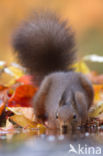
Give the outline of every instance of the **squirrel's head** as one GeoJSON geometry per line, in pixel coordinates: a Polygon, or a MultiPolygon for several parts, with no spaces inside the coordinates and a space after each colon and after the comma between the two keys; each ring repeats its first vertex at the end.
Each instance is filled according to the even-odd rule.
{"type": "Polygon", "coordinates": [[[59,124],[60,128],[64,133],[69,129],[74,128],[80,125],[83,120],[85,122],[87,118],[87,114],[88,114],[87,112],[88,108],[85,97],[83,93],[78,91],[69,91],[69,90],[64,92],[60,101],[59,106],[56,113],[56,119],[59,124]]]}

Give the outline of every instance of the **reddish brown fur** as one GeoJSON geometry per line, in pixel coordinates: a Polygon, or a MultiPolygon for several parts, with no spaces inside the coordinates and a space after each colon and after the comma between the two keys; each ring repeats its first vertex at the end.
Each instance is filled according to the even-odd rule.
{"type": "Polygon", "coordinates": [[[93,101],[93,90],[91,82],[83,75],[79,73],[76,73],[72,71],[67,71],[67,67],[72,65],[75,59],[75,46],[74,35],[72,32],[70,27],[67,27],[67,22],[61,20],[54,14],[50,12],[41,12],[38,14],[34,14],[34,17],[21,25],[14,34],[13,39],[13,44],[14,48],[17,52],[22,64],[35,76],[38,84],[41,82],[40,88],[33,100],[34,106],[34,110],[37,120],[44,123],[46,120],[48,123],[48,127],[53,128],[58,128],[62,126],[75,125],[82,123],[80,122],[85,122],[88,116],[88,110],[91,105],[93,101]]]}

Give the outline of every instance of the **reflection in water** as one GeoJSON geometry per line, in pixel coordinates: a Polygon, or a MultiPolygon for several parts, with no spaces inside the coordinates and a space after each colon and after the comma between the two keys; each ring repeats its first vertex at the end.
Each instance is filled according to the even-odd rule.
{"type": "Polygon", "coordinates": [[[12,134],[13,133],[6,134],[2,134],[0,137],[0,156],[15,156],[19,155],[20,156],[24,156],[30,154],[30,156],[35,156],[33,155],[42,156],[48,155],[59,156],[74,155],[77,153],[71,153],[70,155],[69,151],[71,147],[76,149],[80,146],[86,148],[87,151],[90,148],[88,147],[93,147],[95,151],[97,146],[101,148],[102,151],[103,139],[103,133],[98,130],[94,132],[85,131],[84,129],[81,131],[78,130],[74,132],[72,131],[71,131],[64,135],[59,133],[61,132],[59,131],[47,130],[45,131],[47,132],[43,133],[38,130],[28,131],[30,130],[23,130],[21,133],[18,129],[18,133],[12,134]]]}

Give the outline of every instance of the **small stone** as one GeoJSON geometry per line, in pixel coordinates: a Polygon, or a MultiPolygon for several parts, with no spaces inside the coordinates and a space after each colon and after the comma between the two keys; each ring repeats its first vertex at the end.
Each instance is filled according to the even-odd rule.
{"type": "Polygon", "coordinates": [[[6,138],[6,136],[0,136],[1,141],[2,140],[5,140],[6,138]]]}
{"type": "Polygon", "coordinates": [[[46,135],[44,134],[40,135],[41,138],[44,139],[46,135]]]}
{"type": "Polygon", "coordinates": [[[98,126],[98,130],[102,129],[100,128],[102,127],[98,126]]]}
{"type": "Polygon", "coordinates": [[[86,138],[87,137],[91,134],[87,132],[88,133],[85,133],[86,138]]]}
{"type": "Polygon", "coordinates": [[[103,136],[103,132],[101,132],[100,135],[103,136]]]}
{"type": "Polygon", "coordinates": [[[82,127],[77,127],[77,130],[80,130],[81,128],[82,127]]]}
{"type": "Polygon", "coordinates": [[[64,135],[61,135],[59,136],[58,137],[59,140],[64,140],[64,135]]]}
{"type": "Polygon", "coordinates": [[[96,123],[95,125],[94,123],[93,127],[97,127],[96,123]]]}
{"type": "Polygon", "coordinates": [[[103,125],[102,125],[100,127],[103,131],[103,125]]]}
{"type": "Polygon", "coordinates": [[[55,136],[51,135],[52,136],[48,136],[47,140],[51,142],[55,141],[55,136]]]}

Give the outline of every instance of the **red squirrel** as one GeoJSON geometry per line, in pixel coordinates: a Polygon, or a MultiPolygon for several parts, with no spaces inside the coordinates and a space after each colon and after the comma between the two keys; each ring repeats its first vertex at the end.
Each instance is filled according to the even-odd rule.
{"type": "Polygon", "coordinates": [[[47,124],[48,127],[52,129],[63,128],[69,128],[85,123],[88,117],[88,111],[93,102],[94,94],[92,84],[88,78],[82,74],[74,71],[71,67],[74,62],[76,58],[75,41],[74,34],[70,26],[68,26],[67,21],[62,21],[58,16],[48,10],[47,12],[34,13],[32,17],[26,21],[21,24],[13,34],[13,42],[14,51],[16,51],[18,55],[19,61],[20,59],[22,65],[27,68],[30,73],[35,76],[35,81],[39,87],[39,89],[36,94],[33,98],[33,104],[35,116],[37,121],[43,123],[47,124]]]}

